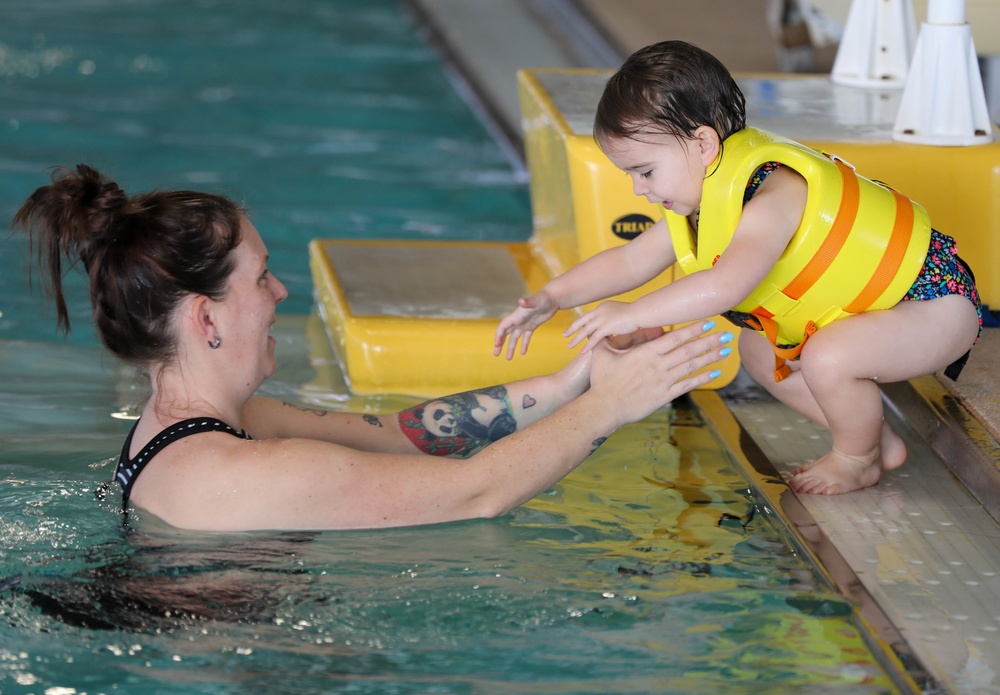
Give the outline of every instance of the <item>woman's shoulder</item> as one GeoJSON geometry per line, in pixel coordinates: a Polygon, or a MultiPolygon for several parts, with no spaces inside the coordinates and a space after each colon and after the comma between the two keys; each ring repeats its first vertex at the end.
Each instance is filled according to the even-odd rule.
{"type": "Polygon", "coordinates": [[[163,450],[136,481],[131,498],[134,504],[178,527],[212,529],[268,527],[269,505],[294,505],[296,499],[305,499],[321,491],[330,492],[350,484],[352,475],[364,469],[362,458],[367,454],[334,443],[301,438],[242,439],[221,431],[207,431],[180,440],[163,450]]]}

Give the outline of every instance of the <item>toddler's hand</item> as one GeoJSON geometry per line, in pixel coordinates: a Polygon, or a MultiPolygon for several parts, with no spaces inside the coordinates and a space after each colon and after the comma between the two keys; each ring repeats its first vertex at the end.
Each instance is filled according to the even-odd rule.
{"type": "Polygon", "coordinates": [[[633,333],[641,327],[628,316],[632,304],[615,301],[605,301],[573,322],[563,334],[566,337],[576,334],[567,346],[572,348],[586,340],[589,344],[583,348],[584,353],[594,344],[601,340],[612,336],[633,333]]]}
{"type": "Polygon", "coordinates": [[[544,288],[530,297],[519,299],[518,307],[500,322],[495,334],[494,355],[499,356],[503,350],[504,341],[507,340],[506,359],[510,360],[514,355],[518,341],[521,341],[521,355],[525,354],[532,334],[535,329],[554,315],[559,308],[544,288]]]}
{"type": "Polygon", "coordinates": [[[623,350],[656,339],[663,335],[665,331],[663,327],[651,327],[649,328],[642,328],[631,333],[617,334],[609,339],[608,343],[611,348],[618,350],[623,350]]]}

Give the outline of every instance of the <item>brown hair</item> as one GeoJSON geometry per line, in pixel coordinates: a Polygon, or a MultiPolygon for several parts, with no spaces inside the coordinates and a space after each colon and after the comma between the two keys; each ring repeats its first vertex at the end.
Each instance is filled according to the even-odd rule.
{"type": "Polygon", "coordinates": [[[69,331],[69,317],[62,284],[64,258],[70,268],[79,261],[88,276],[95,326],[102,343],[117,356],[147,372],[151,365],[166,362],[176,355],[176,337],[173,330],[174,313],[180,301],[188,294],[201,294],[217,300],[224,298],[235,261],[231,253],[240,240],[241,207],[227,197],[191,191],[156,191],[129,197],[117,184],[82,163],[74,169],[55,168],[51,184],[38,188],[17,211],[12,224],[27,230],[38,255],[38,264],[56,304],[59,328],[69,331]]]}
{"type": "Polygon", "coordinates": [[[648,46],[633,53],[607,83],[596,111],[594,133],[599,143],[607,139],[620,138],[635,138],[643,133],[654,133],[688,138],[701,125],[711,126],[716,130],[721,140],[746,127],[745,98],[735,81],[722,63],[708,52],[684,41],[665,41],[648,46]]]}

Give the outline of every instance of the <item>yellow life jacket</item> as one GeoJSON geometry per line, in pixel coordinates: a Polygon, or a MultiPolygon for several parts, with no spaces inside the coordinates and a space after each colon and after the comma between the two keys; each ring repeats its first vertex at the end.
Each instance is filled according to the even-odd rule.
{"type": "Polygon", "coordinates": [[[790,372],[784,360],[796,358],[807,338],[821,327],[844,316],[893,307],[904,297],[924,264],[930,241],[931,224],[926,209],[886,186],[857,175],[849,164],[768,132],[747,127],[727,138],[704,183],[698,229],[695,233],[685,216],[663,210],[678,261],[686,274],[712,267],[729,245],[742,215],[744,191],[753,173],[766,162],[778,162],[798,172],[809,185],[802,221],[776,264],[760,284],[733,311],[752,315],[747,325],[766,334],[776,353],[775,380],[780,381],[790,372]]]}

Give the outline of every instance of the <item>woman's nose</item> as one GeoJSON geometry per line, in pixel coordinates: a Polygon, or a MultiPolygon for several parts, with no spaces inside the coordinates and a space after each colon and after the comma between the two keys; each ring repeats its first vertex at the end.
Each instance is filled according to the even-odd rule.
{"type": "Polygon", "coordinates": [[[271,277],[275,285],[272,289],[272,292],[275,298],[276,303],[279,303],[286,299],[288,295],[287,287],[276,277],[272,273],[271,277]]]}

